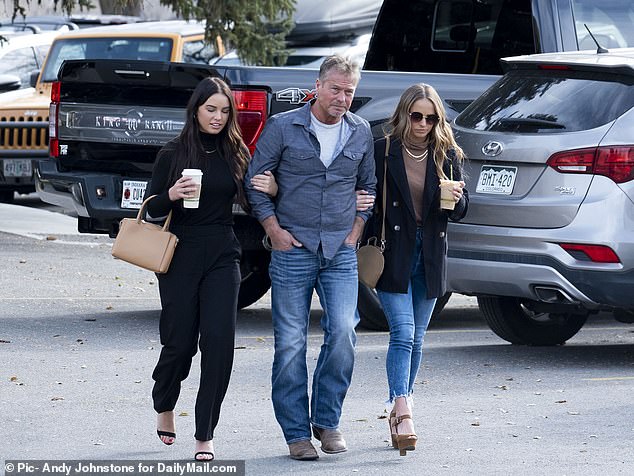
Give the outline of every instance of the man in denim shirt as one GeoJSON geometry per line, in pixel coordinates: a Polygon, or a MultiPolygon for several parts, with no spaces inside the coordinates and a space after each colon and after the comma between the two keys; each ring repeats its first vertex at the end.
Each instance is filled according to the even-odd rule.
{"type": "Polygon", "coordinates": [[[311,442],[311,426],[325,453],[340,453],[348,449],[338,428],[343,401],[349,387],[353,370],[358,283],[355,249],[370,211],[356,212],[355,190],[364,190],[374,196],[376,183],[373,153],[373,139],[368,122],[349,111],[360,76],[359,67],[348,60],[336,55],[324,59],[316,83],[317,99],[301,108],[276,115],[268,120],[245,178],[248,199],[255,215],[264,227],[273,247],[269,269],[272,285],[272,313],[275,341],[275,351],[272,375],[272,399],[277,420],[282,428],[292,459],[316,460],[319,456],[311,442]],[[324,313],[321,322],[324,333],[324,340],[314,374],[309,412],[308,384],[306,357],[309,316],[313,290],[317,290],[324,313]],[[274,172],[279,191],[275,199],[252,188],[251,178],[266,171],[274,172]]]}

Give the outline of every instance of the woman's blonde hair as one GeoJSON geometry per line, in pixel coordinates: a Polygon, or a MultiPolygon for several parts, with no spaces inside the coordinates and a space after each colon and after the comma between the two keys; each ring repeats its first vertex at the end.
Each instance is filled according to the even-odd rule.
{"type": "Polygon", "coordinates": [[[385,133],[399,139],[403,142],[407,140],[411,132],[411,128],[409,114],[414,103],[419,100],[424,99],[430,100],[439,119],[430,132],[429,139],[433,148],[434,158],[438,176],[442,179],[448,179],[443,170],[443,164],[445,160],[449,160],[448,151],[453,150],[457,159],[461,161],[464,157],[464,153],[455,140],[453,132],[447,119],[446,112],[440,97],[433,87],[420,82],[409,87],[402,93],[395,111],[384,129],[385,133]]]}

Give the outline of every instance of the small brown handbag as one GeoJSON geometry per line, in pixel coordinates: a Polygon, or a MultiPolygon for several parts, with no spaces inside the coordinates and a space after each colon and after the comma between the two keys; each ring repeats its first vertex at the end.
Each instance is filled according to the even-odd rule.
{"type": "Polygon", "coordinates": [[[386,189],[387,159],[388,156],[390,143],[390,136],[386,136],[386,143],[384,165],[384,173],[382,201],[382,214],[381,235],[380,240],[375,236],[370,237],[367,241],[365,245],[361,246],[357,251],[358,278],[361,283],[371,288],[375,288],[383,272],[384,266],[384,259],[383,252],[385,248],[385,223],[386,189]]]}
{"type": "Polygon", "coordinates": [[[156,273],[162,274],[168,271],[178,240],[176,236],[168,230],[172,215],[171,210],[162,226],[146,222],[142,218],[148,202],[157,195],[153,195],[144,200],[135,219],[131,218],[124,218],[120,223],[120,228],[112,248],[112,253],[114,257],[156,273]]]}

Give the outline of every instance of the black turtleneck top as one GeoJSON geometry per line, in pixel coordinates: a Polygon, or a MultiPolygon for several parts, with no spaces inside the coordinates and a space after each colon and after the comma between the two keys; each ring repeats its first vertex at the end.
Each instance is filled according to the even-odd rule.
{"type": "Polygon", "coordinates": [[[158,195],[149,202],[147,209],[150,216],[156,218],[165,216],[173,209],[171,226],[214,225],[233,225],[232,209],[233,199],[237,192],[236,184],[233,180],[229,166],[219,155],[216,135],[200,132],[200,137],[205,151],[200,159],[200,168],[203,173],[199,209],[184,209],[180,199],[174,202],[169,199],[168,190],[174,184],[169,181],[171,162],[176,159],[176,152],[180,144],[180,138],[176,138],[165,145],[158,153],[155,162],[151,181],[146,196],[158,195]]]}

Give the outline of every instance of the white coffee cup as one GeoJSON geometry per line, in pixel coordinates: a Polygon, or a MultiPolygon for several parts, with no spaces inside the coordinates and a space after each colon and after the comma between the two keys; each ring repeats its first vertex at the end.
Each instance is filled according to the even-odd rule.
{"type": "Polygon", "coordinates": [[[193,181],[196,186],[196,191],[188,197],[183,199],[183,204],[184,208],[198,208],[202,181],[202,177],[203,173],[200,169],[185,169],[181,172],[183,177],[191,177],[193,181]]]}
{"type": "Polygon", "coordinates": [[[440,198],[440,208],[447,210],[454,210],[456,202],[455,198],[453,194],[453,190],[455,186],[460,184],[460,181],[446,180],[440,179],[440,189],[441,193],[440,198]]]}

